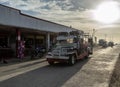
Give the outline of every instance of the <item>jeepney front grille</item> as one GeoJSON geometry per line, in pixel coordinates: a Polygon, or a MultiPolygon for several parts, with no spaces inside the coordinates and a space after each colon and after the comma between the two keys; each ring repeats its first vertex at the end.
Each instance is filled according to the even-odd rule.
{"type": "Polygon", "coordinates": [[[55,50],[52,52],[53,56],[59,56],[60,54],[59,50],[55,50]]]}

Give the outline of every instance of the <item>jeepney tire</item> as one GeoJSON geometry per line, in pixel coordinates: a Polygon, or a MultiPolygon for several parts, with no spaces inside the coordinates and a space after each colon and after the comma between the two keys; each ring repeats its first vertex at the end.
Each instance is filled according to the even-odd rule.
{"type": "Polygon", "coordinates": [[[89,54],[92,55],[94,53],[92,52],[89,54]]]}
{"type": "Polygon", "coordinates": [[[92,55],[93,53],[94,52],[89,52],[89,55],[92,55]]]}
{"type": "Polygon", "coordinates": [[[88,59],[88,56],[85,56],[85,59],[88,59]]]}
{"type": "Polygon", "coordinates": [[[75,56],[74,55],[70,55],[69,58],[69,65],[71,65],[71,66],[75,64],[76,60],[75,61],[75,56]]]}
{"type": "Polygon", "coordinates": [[[88,59],[89,57],[89,52],[88,55],[85,56],[85,59],[88,59]]]}
{"type": "Polygon", "coordinates": [[[49,65],[54,65],[54,61],[50,62],[52,61],[48,61],[49,65]]]}

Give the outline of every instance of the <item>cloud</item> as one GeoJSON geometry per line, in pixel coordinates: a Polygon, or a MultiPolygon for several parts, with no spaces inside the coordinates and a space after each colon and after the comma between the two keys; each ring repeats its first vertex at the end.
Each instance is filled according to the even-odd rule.
{"type": "Polygon", "coordinates": [[[101,2],[106,0],[0,0],[0,3],[5,5],[13,7],[21,10],[22,12],[36,17],[45,19],[51,21],[56,22],[62,24],[71,25],[76,28],[81,28],[82,25],[82,28],[87,28],[100,27],[102,25],[103,27],[103,24],[101,24],[95,21],[93,18],[92,13],[93,15],[93,9],[101,2]]]}
{"type": "MultiPolygon", "coordinates": [[[[22,10],[23,13],[26,13],[33,16],[45,19],[51,21],[63,24],[68,24],[70,25],[74,23],[72,22],[76,22],[76,24],[80,24],[84,25],[89,23],[91,24],[96,22],[92,19],[92,15],[89,14],[92,14],[92,10],[89,8],[93,5],[93,1],[94,1],[94,3],[101,0],[95,0],[97,1],[92,0],[0,0],[0,2],[4,3],[6,2],[10,4],[8,5],[19,9],[22,10]],[[66,23],[67,22],[69,23],[66,23]]],[[[73,26],[77,28],[79,27],[73,26]]]]}

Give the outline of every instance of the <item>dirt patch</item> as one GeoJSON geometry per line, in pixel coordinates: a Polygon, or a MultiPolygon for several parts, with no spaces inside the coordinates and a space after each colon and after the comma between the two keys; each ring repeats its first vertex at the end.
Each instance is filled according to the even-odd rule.
{"type": "Polygon", "coordinates": [[[111,77],[111,78],[110,82],[109,87],[120,87],[120,55],[119,53],[119,57],[116,63],[115,68],[111,77]]]}

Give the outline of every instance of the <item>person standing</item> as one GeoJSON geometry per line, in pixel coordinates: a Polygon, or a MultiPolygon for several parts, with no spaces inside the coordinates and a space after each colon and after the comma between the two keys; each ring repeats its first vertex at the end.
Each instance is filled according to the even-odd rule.
{"type": "Polygon", "coordinates": [[[23,59],[24,57],[24,55],[25,43],[24,41],[19,41],[18,46],[18,58],[23,59]]]}

